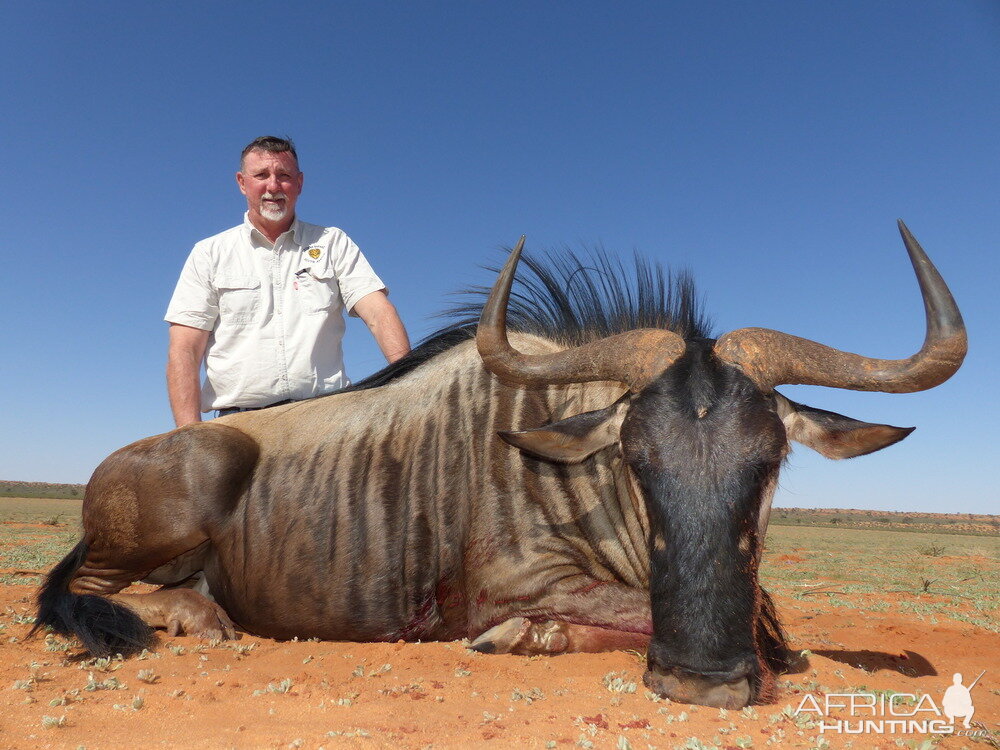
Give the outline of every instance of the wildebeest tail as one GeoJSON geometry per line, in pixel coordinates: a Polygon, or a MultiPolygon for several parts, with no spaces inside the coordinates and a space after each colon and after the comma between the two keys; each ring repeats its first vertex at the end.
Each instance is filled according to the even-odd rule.
{"type": "Polygon", "coordinates": [[[118,654],[129,656],[140,652],[154,643],[153,630],[132,610],[114,601],[95,595],[80,595],[69,592],[69,584],[86,557],[89,545],[82,539],[74,548],[48,575],[37,597],[38,611],[36,621],[30,635],[47,625],[60,635],[78,638],[86,650],[93,656],[107,656],[118,654]]]}

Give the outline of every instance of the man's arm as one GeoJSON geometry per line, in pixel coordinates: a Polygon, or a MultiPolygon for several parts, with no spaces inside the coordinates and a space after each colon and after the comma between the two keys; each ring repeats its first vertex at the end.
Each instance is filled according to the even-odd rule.
{"type": "Polygon", "coordinates": [[[211,332],[179,324],[170,324],[167,370],[167,386],[169,399],[175,422],[178,427],[201,421],[200,406],[200,368],[211,332]]]}
{"type": "Polygon", "coordinates": [[[396,309],[383,290],[379,290],[366,295],[356,302],[353,309],[366,324],[389,363],[394,362],[410,352],[410,345],[406,331],[396,309]]]}

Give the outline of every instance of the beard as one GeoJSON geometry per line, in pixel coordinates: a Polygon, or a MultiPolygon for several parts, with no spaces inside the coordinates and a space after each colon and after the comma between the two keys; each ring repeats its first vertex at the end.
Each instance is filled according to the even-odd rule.
{"type": "Polygon", "coordinates": [[[262,217],[270,221],[279,221],[285,218],[287,214],[287,198],[283,192],[277,193],[266,193],[261,196],[260,213],[262,217]],[[286,202],[280,206],[271,205],[264,202],[266,200],[274,200],[283,198],[286,202]]]}

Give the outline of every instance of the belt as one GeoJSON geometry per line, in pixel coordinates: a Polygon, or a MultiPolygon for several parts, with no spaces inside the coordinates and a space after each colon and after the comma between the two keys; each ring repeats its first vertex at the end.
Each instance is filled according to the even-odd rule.
{"type": "Polygon", "coordinates": [[[234,407],[217,410],[217,416],[220,417],[242,412],[253,411],[292,403],[292,398],[280,401],[260,407],[234,407]]]}

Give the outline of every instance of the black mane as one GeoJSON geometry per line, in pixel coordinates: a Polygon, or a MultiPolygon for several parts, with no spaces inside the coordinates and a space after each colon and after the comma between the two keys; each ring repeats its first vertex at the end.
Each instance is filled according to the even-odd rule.
{"type": "MultiPolygon", "coordinates": [[[[687,272],[666,274],[661,265],[634,254],[632,269],[626,270],[621,261],[598,249],[583,256],[564,249],[537,257],[526,253],[522,257],[511,294],[507,316],[508,330],[538,335],[568,346],[577,346],[591,341],[638,328],[654,328],[674,331],[686,339],[711,337],[711,321],[703,314],[693,280],[687,272]]],[[[364,390],[383,385],[415,369],[432,358],[475,336],[479,318],[490,289],[484,286],[477,286],[457,293],[463,300],[438,315],[451,322],[426,338],[405,357],[340,392],[364,390]]],[[[488,267],[495,276],[500,268],[488,267]]]]}

